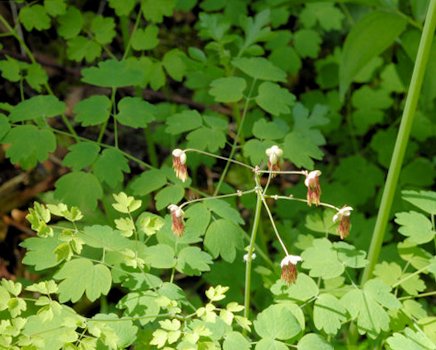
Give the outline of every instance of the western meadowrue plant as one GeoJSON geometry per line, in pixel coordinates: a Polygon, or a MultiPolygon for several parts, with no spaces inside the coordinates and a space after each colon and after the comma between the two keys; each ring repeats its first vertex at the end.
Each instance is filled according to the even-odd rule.
{"type": "Polygon", "coordinates": [[[169,0],[87,1],[49,0],[32,2],[10,1],[0,5],[0,70],[1,74],[0,129],[2,172],[0,188],[0,251],[0,318],[0,349],[210,349],[239,350],[294,349],[436,349],[435,281],[436,273],[436,204],[434,154],[436,99],[436,46],[432,44],[436,23],[436,1],[347,1],[307,2],[260,0],[251,1],[169,0]]]}

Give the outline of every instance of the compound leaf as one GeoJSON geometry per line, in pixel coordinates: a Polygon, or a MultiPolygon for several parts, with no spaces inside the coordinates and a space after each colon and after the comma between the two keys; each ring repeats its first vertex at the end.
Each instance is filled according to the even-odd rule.
{"type": "Polygon", "coordinates": [[[313,314],[315,327],[319,330],[321,330],[330,335],[336,335],[340,328],[342,323],[346,321],[347,317],[346,310],[344,306],[340,302],[337,298],[332,295],[328,294],[321,294],[315,301],[313,314]]]}
{"type": "Polygon", "coordinates": [[[401,304],[395,296],[390,293],[391,288],[385,284],[379,279],[372,279],[365,284],[363,289],[354,289],[350,291],[342,297],[341,302],[346,308],[352,317],[357,319],[357,327],[360,334],[365,334],[374,339],[379,335],[381,331],[389,331],[389,326],[390,318],[385,308],[390,310],[400,308],[401,304]]]}
{"type": "Polygon", "coordinates": [[[91,301],[95,301],[101,295],[107,295],[111,287],[112,279],[110,270],[104,265],[100,264],[94,265],[89,259],[79,258],[66,262],[60,270],[55,274],[54,278],[58,280],[62,280],[59,285],[59,301],[63,303],[70,300],[76,302],[86,293],[87,298],[91,301]]]}
{"type": "Polygon", "coordinates": [[[302,254],[303,262],[302,267],[310,270],[309,275],[313,277],[320,277],[324,279],[331,279],[340,276],[344,271],[344,264],[339,260],[337,252],[330,241],[324,238],[320,239],[313,240],[313,246],[305,250],[302,254]]]}
{"type": "Polygon", "coordinates": [[[426,243],[432,241],[436,233],[433,229],[433,226],[430,220],[424,215],[420,213],[413,211],[407,212],[397,213],[396,216],[395,222],[400,225],[399,232],[404,236],[408,237],[405,242],[418,245],[426,243]]]}
{"type": "Polygon", "coordinates": [[[181,272],[189,276],[199,275],[204,271],[211,271],[209,266],[213,263],[210,255],[199,248],[190,246],[184,248],[178,253],[176,269],[181,272]]]}

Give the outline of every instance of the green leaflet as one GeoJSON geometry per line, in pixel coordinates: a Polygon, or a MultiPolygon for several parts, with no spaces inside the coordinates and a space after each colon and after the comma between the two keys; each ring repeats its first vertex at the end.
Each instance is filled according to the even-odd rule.
{"type": "Polygon", "coordinates": [[[106,295],[110,289],[112,281],[110,270],[104,265],[100,264],[94,265],[89,259],[80,258],[67,261],[54,277],[58,280],[62,280],[59,284],[59,301],[64,302],[71,300],[72,302],[76,302],[85,294],[90,301],[94,301],[101,295],[106,295]]]}

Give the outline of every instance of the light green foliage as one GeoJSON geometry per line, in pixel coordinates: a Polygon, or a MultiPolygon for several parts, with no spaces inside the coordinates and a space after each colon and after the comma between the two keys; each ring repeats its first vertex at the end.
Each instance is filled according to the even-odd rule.
{"type": "Polygon", "coordinates": [[[35,29],[39,31],[49,29],[51,25],[49,17],[46,10],[42,5],[36,4],[37,5],[26,6],[21,9],[19,16],[20,21],[28,32],[32,30],[35,29]]]}
{"type": "Polygon", "coordinates": [[[241,250],[243,247],[243,232],[240,227],[229,221],[222,218],[211,223],[206,232],[204,243],[205,247],[209,250],[215,259],[219,254],[225,261],[232,262],[235,260],[237,250],[241,250]]]}
{"type": "Polygon", "coordinates": [[[182,249],[179,253],[177,257],[177,270],[184,273],[188,275],[199,275],[205,271],[209,271],[210,269],[209,265],[212,264],[212,257],[207,253],[202,251],[197,247],[187,247],[182,249]]]}
{"type": "Polygon", "coordinates": [[[256,103],[263,109],[267,112],[273,115],[277,116],[281,114],[286,114],[290,113],[290,107],[294,104],[295,100],[295,96],[285,89],[274,83],[264,82],[259,86],[258,95],[256,98],[256,103]]]}
{"type": "Polygon", "coordinates": [[[197,111],[193,110],[188,110],[173,115],[167,118],[166,122],[167,124],[166,132],[175,135],[188,131],[196,129],[202,125],[202,117],[197,111]]]}
{"type": "Polygon", "coordinates": [[[109,292],[112,280],[110,270],[105,266],[101,264],[95,265],[87,259],[79,258],[66,262],[56,275],[54,277],[58,280],[62,280],[59,284],[59,301],[64,302],[70,300],[73,302],[77,301],[85,294],[90,301],[95,301],[101,294],[105,295],[109,292]]]}
{"type": "Polygon", "coordinates": [[[407,243],[419,245],[432,241],[436,234],[432,223],[427,217],[422,214],[418,213],[414,211],[399,213],[396,216],[395,222],[400,225],[399,231],[403,236],[409,237],[404,241],[407,243]]]}
{"type": "MultiPolygon", "coordinates": [[[[407,90],[417,54],[427,6],[415,1],[409,7],[398,1],[321,1],[243,0],[108,0],[92,6],[63,0],[46,0],[34,3],[20,1],[4,7],[1,20],[4,33],[0,66],[5,95],[0,105],[0,138],[5,156],[16,167],[5,171],[0,188],[6,206],[18,206],[8,192],[19,180],[20,200],[54,182],[54,190],[39,194],[41,202],[28,209],[27,222],[36,237],[21,234],[25,271],[13,262],[5,269],[22,283],[3,279],[0,285],[0,349],[84,350],[141,348],[176,349],[326,349],[387,347],[391,349],[435,349],[436,337],[432,303],[436,261],[434,254],[436,195],[430,189],[436,177],[433,155],[436,50],[433,44],[398,186],[380,257],[366,256],[385,178],[390,162],[407,90]],[[304,170],[320,169],[321,204],[308,208],[304,170]],[[341,241],[334,216],[343,205],[352,206],[350,234],[341,241]],[[284,151],[275,164],[287,172],[268,179],[266,149],[276,145],[284,151]],[[378,259],[374,272],[366,283],[361,282],[361,272],[378,259]],[[186,165],[189,177],[183,183],[170,166],[182,174],[186,165]],[[173,149],[188,150],[178,161],[172,157],[173,149]],[[284,255],[288,261],[299,261],[295,266],[280,267],[284,255]],[[264,205],[268,206],[276,227],[272,227],[264,205]],[[267,190],[265,204],[255,199],[267,190]]],[[[13,224],[21,229],[13,212],[13,224]]]]}
{"type": "Polygon", "coordinates": [[[395,296],[389,292],[391,288],[378,279],[374,279],[367,282],[362,290],[358,289],[349,291],[341,300],[342,303],[346,308],[352,317],[357,319],[357,326],[360,334],[364,334],[367,333],[369,337],[374,338],[379,335],[380,331],[387,331],[389,328],[389,315],[385,309],[392,310],[398,309],[401,305],[395,296]]]}
{"type": "Polygon", "coordinates": [[[263,338],[285,340],[289,339],[297,335],[301,330],[301,326],[291,310],[284,305],[272,305],[260,313],[254,323],[254,330],[263,338]]]}
{"type": "Polygon", "coordinates": [[[315,325],[318,330],[322,330],[326,333],[330,335],[336,335],[340,328],[342,323],[344,323],[347,319],[346,308],[342,305],[338,299],[330,294],[320,294],[316,300],[314,306],[314,313],[313,317],[315,325]]]}
{"type": "Polygon", "coordinates": [[[142,12],[146,20],[151,21],[155,23],[159,23],[163,21],[163,16],[171,16],[175,5],[175,0],[162,0],[157,3],[152,0],[141,0],[141,6],[142,12]]]}
{"type": "Polygon", "coordinates": [[[135,4],[135,0],[125,0],[121,2],[117,0],[108,0],[108,5],[112,8],[113,8],[117,16],[127,16],[133,9],[135,4]]]}
{"type": "Polygon", "coordinates": [[[436,192],[428,191],[413,191],[407,190],[409,191],[402,191],[402,197],[405,201],[409,202],[419,208],[423,210],[432,215],[436,215],[436,192]]]}
{"type": "Polygon", "coordinates": [[[115,23],[112,17],[95,16],[92,21],[90,28],[93,33],[95,39],[99,44],[104,45],[108,44],[112,41],[116,34],[115,31],[115,23]]]}
{"type": "Polygon", "coordinates": [[[71,39],[77,36],[81,31],[84,24],[84,19],[82,13],[75,7],[71,6],[67,8],[66,13],[58,18],[59,23],[58,34],[65,39],[71,39]]]}
{"type": "Polygon", "coordinates": [[[166,52],[162,60],[162,64],[169,76],[176,81],[181,82],[186,73],[187,67],[186,62],[186,56],[184,52],[178,49],[173,49],[167,52],[166,52]]]}
{"type": "Polygon", "coordinates": [[[100,56],[102,51],[101,46],[97,43],[83,36],[77,36],[68,41],[67,54],[70,59],[79,62],[85,59],[88,62],[93,62],[96,58],[100,56]]]}
{"type": "Polygon", "coordinates": [[[101,198],[103,194],[101,186],[97,178],[93,175],[85,172],[75,171],[61,177],[55,184],[56,188],[54,194],[57,199],[69,205],[76,206],[80,208],[85,208],[94,209],[97,205],[97,200],[101,198]],[[80,189],[80,191],[71,191],[71,189],[80,189]]]}
{"type": "Polygon", "coordinates": [[[305,57],[316,58],[320,50],[321,37],[319,35],[316,31],[308,29],[303,29],[295,33],[294,36],[295,47],[300,56],[304,58],[305,57]]]}
{"type": "Polygon", "coordinates": [[[148,123],[154,120],[155,107],[149,103],[139,98],[135,97],[124,97],[118,104],[118,108],[119,112],[116,116],[117,121],[124,125],[129,126],[135,128],[142,128],[147,127],[148,123]]]}
{"type": "Polygon", "coordinates": [[[88,98],[82,100],[74,106],[74,110],[76,121],[81,123],[83,126],[96,125],[106,122],[110,116],[111,102],[108,97],[100,95],[95,95],[88,98]]]}
{"type": "Polygon", "coordinates": [[[244,91],[247,85],[245,79],[238,77],[228,77],[215,80],[211,83],[211,88],[209,92],[214,97],[217,102],[236,102],[242,99],[244,91]]]}
{"type": "Polygon", "coordinates": [[[420,350],[429,349],[435,349],[435,343],[430,339],[422,332],[412,330],[412,329],[408,327],[404,329],[404,334],[398,333],[394,333],[394,335],[388,338],[387,342],[392,349],[393,350],[398,350],[407,348],[420,350]]]}
{"type": "Polygon", "coordinates": [[[64,0],[44,0],[44,7],[46,11],[50,16],[55,17],[62,15],[64,15],[66,11],[66,5],[64,0]]]}
{"type": "Polygon", "coordinates": [[[138,29],[133,33],[132,40],[132,48],[139,51],[142,50],[150,50],[156,47],[159,42],[158,38],[159,28],[153,25],[149,25],[144,29],[138,29]]]}
{"type": "Polygon", "coordinates": [[[6,156],[10,159],[13,164],[18,164],[25,169],[33,168],[38,162],[41,162],[47,159],[50,152],[54,152],[56,145],[56,140],[54,135],[51,130],[45,129],[42,130],[32,125],[21,125],[23,126],[18,126],[11,129],[3,140],[3,143],[10,145],[6,152],[6,156]]]}
{"type": "Polygon", "coordinates": [[[104,87],[120,87],[132,85],[138,85],[142,83],[143,79],[143,72],[141,71],[139,66],[134,64],[134,61],[119,61],[112,59],[111,60],[103,61],[98,64],[98,67],[93,67],[82,69],[83,82],[94,85],[104,87]]]}
{"type": "Polygon", "coordinates": [[[134,197],[126,195],[124,192],[122,192],[118,194],[114,194],[113,196],[116,202],[112,205],[114,209],[122,213],[131,213],[139,209],[142,203],[140,200],[136,200],[134,197]]]}
{"type": "Polygon", "coordinates": [[[329,121],[325,118],[326,110],[323,106],[316,106],[310,115],[308,110],[304,108],[301,104],[297,104],[293,110],[293,117],[295,121],[294,128],[284,139],[283,150],[285,157],[292,161],[295,165],[311,169],[313,168],[314,163],[312,159],[321,159],[323,154],[319,147],[320,146],[325,144],[325,140],[320,131],[314,128],[321,125],[324,125],[329,121]]]}
{"type": "Polygon", "coordinates": [[[152,170],[144,172],[138,176],[131,182],[131,186],[132,190],[135,195],[142,196],[159,189],[166,185],[167,180],[163,171],[159,170],[152,170]]]}
{"type": "Polygon", "coordinates": [[[338,255],[331,242],[326,239],[318,239],[313,241],[313,246],[304,251],[302,255],[303,261],[302,267],[310,270],[309,275],[313,277],[321,277],[325,279],[328,279],[340,276],[344,271],[344,265],[339,259],[338,255]]]}
{"type": "Polygon", "coordinates": [[[309,3],[305,5],[305,9],[300,13],[301,19],[305,26],[311,28],[318,24],[326,31],[335,30],[341,29],[341,25],[344,18],[345,17],[343,13],[331,3],[325,3],[320,2],[316,3],[309,3]]]}
{"type": "Polygon", "coordinates": [[[38,118],[46,118],[53,117],[60,114],[64,113],[65,108],[65,104],[57,99],[56,97],[52,96],[39,95],[31,98],[20,103],[15,106],[12,110],[9,117],[11,121],[16,122],[21,121],[34,120],[38,118]]]}
{"type": "Polygon", "coordinates": [[[93,172],[96,176],[102,183],[106,183],[110,188],[114,188],[122,182],[124,178],[124,173],[130,173],[130,169],[128,165],[128,162],[124,155],[118,150],[114,149],[106,149],[99,155],[97,160],[93,163],[93,172]]]}
{"type": "Polygon", "coordinates": [[[7,57],[7,59],[5,60],[0,61],[0,69],[2,72],[2,77],[12,82],[16,82],[20,80],[20,66],[17,60],[7,57]]]}
{"type": "Polygon", "coordinates": [[[166,207],[171,204],[176,203],[177,203],[183,198],[184,194],[184,189],[182,186],[175,184],[177,185],[171,185],[164,188],[157,193],[155,197],[156,203],[156,207],[159,211],[160,210],[166,207]]]}
{"type": "Polygon", "coordinates": [[[100,147],[97,144],[89,142],[80,142],[69,147],[69,152],[63,160],[63,166],[71,167],[73,171],[78,171],[83,169],[93,164],[97,158],[100,151],[100,147]]]}
{"type": "Polygon", "coordinates": [[[261,80],[272,81],[277,81],[281,82],[285,81],[286,74],[280,69],[266,59],[258,57],[251,58],[235,58],[232,62],[233,66],[237,68],[249,76],[255,79],[261,80]]]}

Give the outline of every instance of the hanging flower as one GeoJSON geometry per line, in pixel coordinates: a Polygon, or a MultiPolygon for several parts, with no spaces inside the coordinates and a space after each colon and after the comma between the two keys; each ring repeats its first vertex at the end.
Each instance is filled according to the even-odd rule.
{"type": "Polygon", "coordinates": [[[173,168],[177,177],[178,178],[182,181],[185,182],[188,176],[187,168],[186,163],[187,158],[186,154],[183,150],[179,149],[174,149],[172,153],[173,159],[173,168]]]}
{"type": "Polygon", "coordinates": [[[296,267],[297,263],[302,261],[302,258],[299,256],[291,255],[287,255],[281,262],[281,279],[285,281],[286,283],[290,284],[294,283],[297,277],[297,269],[296,267]]]}
{"type": "MultiPolygon", "coordinates": [[[[283,154],[283,151],[278,146],[274,145],[266,150],[266,152],[265,152],[268,157],[268,169],[271,171],[279,171],[280,169],[280,164],[279,160],[283,154]]],[[[276,174],[272,174],[273,177],[276,174]]]]}
{"type": "Polygon", "coordinates": [[[344,206],[335,214],[333,218],[333,222],[335,222],[339,221],[339,224],[337,230],[342,240],[346,238],[349,234],[351,225],[350,224],[350,218],[351,212],[353,208],[349,206],[344,206]]]}
{"type": "Polygon", "coordinates": [[[184,220],[183,222],[184,213],[182,209],[178,206],[174,204],[167,206],[171,213],[172,223],[172,230],[175,235],[179,237],[183,236],[184,228],[184,220]]]}
{"type": "Polygon", "coordinates": [[[319,182],[319,176],[321,175],[321,171],[317,170],[316,170],[309,172],[305,171],[306,178],[304,182],[305,186],[308,188],[307,195],[307,202],[310,207],[313,203],[317,206],[319,205],[320,201],[321,190],[319,182]]]}

